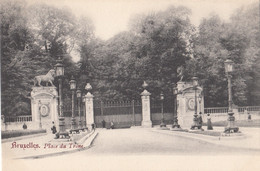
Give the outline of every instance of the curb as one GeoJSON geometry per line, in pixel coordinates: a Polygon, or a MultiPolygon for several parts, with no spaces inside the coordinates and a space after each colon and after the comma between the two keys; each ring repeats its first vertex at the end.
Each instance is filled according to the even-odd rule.
{"type": "Polygon", "coordinates": [[[83,144],[83,148],[78,149],[74,149],[66,151],[57,152],[45,154],[39,155],[31,156],[16,158],[14,159],[38,159],[42,158],[55,156],[60,155],[72,153],[81,151],[89,149],[91,147],[92,143],[98,134],[98,132],[93,131],[95,132],[91,133],[91,135],[86,135],[88,136],[82,138],[82,139],[85,138],[85,142],[83,144]],[[93,135],[94,136],[90,136],[92,135],[93,135]]]}
{"type": "Polygon", "coordinates": [[[195,139],[201,141],[202,141],[216,145],[221,146],[236,148],[248,150],[260,151],[260,149],[258,148],[249,148],[234,146],[227,144],[220,144],[221,140],[223,142],[228,142],[230,140],[237,140],[248,137],[249,136],[244,135],[235,137],[215,137],[204,135],[198,134],[194,135],[190,135],[193,133],[191,133],[176,131],[155,130],[151,130],[151,131],[159,133],[161,133],[169,135],[173,135],[181,137],[183,137],[191,139],[195,139]],[[233,139],[228,139],[231,138],[233,139]]]}
{"type": "Polygon", "coordinates": [[[40,134],[35,134],[23,136],[9,138],[7,139],[2,139],[1,142],[4,143],[8,142],[21,140],[24,139],[32,138],[36,137],[43,136],[47,135],[49,133],[38,133],[40,134]]]}

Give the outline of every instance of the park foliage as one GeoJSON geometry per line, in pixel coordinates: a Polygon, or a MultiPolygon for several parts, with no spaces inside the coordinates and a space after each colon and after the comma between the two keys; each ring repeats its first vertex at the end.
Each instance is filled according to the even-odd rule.
{"type": "Polygon", "coordinates": [[[1,24],[1,105],[3,114],[12,115],[30,114],[30,94],[33,83],[33,78],[37,75],[45,74],[56,64],[57,56],[63,53],[63,61],[65,66],[64,87],[64,99],[70,99],[71,95],[69,88],[69,82],[72,75],[76,78],[79,88],[83,89],[87,82],[91,83],[95,98],[101,100],[139,100],[142,89],[142,84],[144,80],[149,84],[148,90],[152,93],[152,99],[158,99],[161,92],[165,94],[165,99],[172,99],[172,92],[173,84],[180,80],[177,71],[178,67],[183,67],[184,81],[190,81],[194,75],[199,77],[201,86],[204,88],[205,102],[206,107],[227,106],[227,82],[224,70],[224,61],[229,58],[235,62],[235,70],[233,74],[233,88],[234,104],[239,105],[260,105],[260,54],[259,7],[257,3],[242,7],[236,10],[228,21],[224,21],[216,13],[202,19],[198,27],[194,26],[189,19],[193,12],[185,7],[170,7],[164,11],[134,15],[129,22],[129,31],[124,31],[105,41],[95,37],[94,25],[88,17],[77,17],[67,8],[59,8],[43,4],[28,5],[25,1],[11,0],[3,0],[1,4],[0,20],[1,24]],[[71,54],[76,52],[80,55],[80,61],[74,62],[71,54]]]}

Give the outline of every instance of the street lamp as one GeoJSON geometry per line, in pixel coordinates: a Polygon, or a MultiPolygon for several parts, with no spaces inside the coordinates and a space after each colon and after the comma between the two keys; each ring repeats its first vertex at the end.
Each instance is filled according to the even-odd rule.
{"type": "Polygon", "coordinates": [[[72,77],[70,83],[69,81],[70,87],[71,92],[72,90],[72,111],[71,126],[71,130],[75,130],[76,129],[75,114],[75,110],[74,106],[75,104],[74,99],[76,87],[76,82],[73,76],[72,77]]]}
{"type": "Polygon", "coordinates": [[[166,127],[166,125],[164,121],[164,117],[163,104],[164,99],[164,95],[161,91],[160,97],[161,103],[161,112],[162,118],[161,122],[160,127],[166,127]]]}
{"type": "Polygon", "coordinates": [[[234,120],[235,122],[235,117],[233,116],[234,114],[232,108],[232,91],[231,87],[232,89],[231,80],[232,76],[231,74],[233,71],[233,61],[232,61],[228,59],[224,62],[225,66],[225,70],[228,80],[228,104],[229,108],[228,113],[228,122],[227,127],[226,127],[224,132],[238,132],[239,128],[235,126],[234,120]]]}
{"type": "Polygon", "coordinates": [[[199,104],[199,114],[202,114],[201,107],[202,95],[200,93],[198,98],[199,104]]]}
{"type": "Polygon", "coordinates": [[[177,109],[178,111],[177,106],[178,108],[177,99],[178,89],[175,85],[173,89],[174,101],[174,121],[173,119],[174,122],[172,126],[172,128],[180,128],[180,125],[178,123],[178,118],[177,109]]]}
{"type": "Polygon", "coordinates": [[[82,120],[81,115],[81,94],[82,96],[81,91],[79,88],[76,93],[77,94],[78,104],[78,108],[79,120],[79,124],[78,128],[81,129],[82,129],[82,123],[81,118],[82,120]]]}
{"type": "Polygon", "coordinates": [[[202,119],[202,115],[201,106],[202,96],[200,92],[198,99],[199,103],[199,119],[198,117],[199,121],[200,129],[202,126],[202,121],[203,123],[202,119]]]}
{"type": "MultiPolygon", "coordinates": [[[[86,127],[86,114],[85,107],[83,104],[82,106],[83,110],[82,108],[83,112],[83,128],[85,131],[86,127]]],[[[84,105],[85,102],[85,95],[83,92],[82,97],[82,101],[84,105]]]]}
{"type": "Polygon", "coordinates": [[[41,117],[40,106],[41,108],[41,103],[40,99],[38,103],[39,105],[39,111],[38,109],[39,117],[39,129],[42,129],[41,117]]]}
{"type": "Polygon", "coordinates": [[[64,74],[64,65],[62,64],[62,60],[60,55],[57,61],[57,64],[53,67],[55,67],[56,75],[57,79],[58,77],[59,89],[59,132],[57,133],[57,137],[61,138],[65,137],[69,138],[68,133],[67,131],[66,133],[65,126],[65,119],[63,113],[63,109],[62,92],[62,81],[64,74]]]}
{"type": "Polygon", "coordinates": [[[194,92],[195,92],[194,105],[194,112],[193,125],[191,127],[192,130],[198,128],[196,129],[200,129],[199,122],[197,116],[198,118],[197,111],[197,92],[196,92],[198,84],[198,77],[193,77],[192,79],[193,83],[192,81],[194,92]]]}

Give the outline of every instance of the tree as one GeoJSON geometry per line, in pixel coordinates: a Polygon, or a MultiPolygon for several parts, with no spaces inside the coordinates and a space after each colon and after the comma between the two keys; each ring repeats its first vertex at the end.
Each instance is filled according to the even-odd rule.
{"type": "Polygon", "coordinates": [[[28,7],[26,3],[22,1],[10,0],[12,1],[1,1],[1,8],[0,18],[1,22],[1,66],[2,70],[1,74],[2,100],[2,110],[5,115],[11,115],[30,114],[30,94],[33,83],[33,78],[37,75],[45,74],[54,67],[58,55],[62,55],[65,68],[65,74],[64,87],[65,97],[67,97],[70,92],[68,83],[72,75],[76,75],[79,70],[73,61],[71,56],[69,53],[73,47],[77,39],[77,31],[74,16],[66,9],[59,9],[45,5],[39,4],[28,7]]]}
{"type": "Polygon", "coordinates": [[[194,43],[194,58],[188,61],[187,62],[186,73],[185,71],[186,77],[191,77],[192,73],[196,73],[199,77],[204,88],[205,102],[206,106],[227,106],[227,82],[224,70],[224,61],[227,59],[231,59],[235,64],[235,69],[232,80],[233,82],[233,100],[236,105],[257,105],[257,98],[259,97],[256,83],[259,78],[259,71],[254,69],[252,71],[252,67],[258,68],[259,62],[257,59],[259,58],[259,48],[257,48],[259,44],[259,27],[258,23],[259,19],[259,15],[255,15],[257,12],[257,6],[252,5],[245,8],[242,8],[235,12],[230,22],[223,22],[217,15],[213,14],[209,18],[202,20],[201,24],[200,24],[197,37],[194,43]]]}
{"type": "Polygon", "coordinates": [[[176,8],[172,6],[165,11],[141,16],[134,18],[131,31],[135,36],[136,41],[134,42],[135,48],[132,53],[136,58],[138,63],[142,62],[139,69],[140,77],[147,80],[150,84],[150,91],[159,97],[160,92],[164,90],[166,95],[166,92],[171,92],[172,87],[172,83],[176,83],[178,79],[177,76],[177,68],[182,65],[185,65],[185,61],[191,57],[191,50],[194,32],[194,28],[190,22],[189,18],[190,10],[184,7],[178,7],[176,8]]]}
{"type": "MultiPolygon", "coordinates": [[[[1,4],[1,12],[0,16],[1,24],[1,81],[2,93],[1,92],[2,99],[2,110],[4,115],[12,113],[16,108],[18,101],[22,105],[24,100],[28,100],[27,98],[28,94],[26,92],[26,82],[23,78],[24,73],[20,72],[20,69],[25,67],[24,65],[28,59],[24,57],[28,54],[26,46],[32,42],[32,36],[29,31],[26,20],[25,13],[25,3],[21,1],[2,1],[1,4]]],[[[25,113],[29,110],[27,107],[26,110],[20,112],[25,113]]]]}
{"type": "MultiPolygon", "coordinates": [[[[254,105],[259,105],[260,99],[259,101],[260,95],[260,88],[259,84],[260,80],[260,70],[259,72],[260,60],[259,62],[260,54],[259,46],[260,42],[259,9],[259,3],[253,3],[247,6],[242,7],[235,11],[231,17],[230,27],[232,32],[239,36],[243,38],[243,41],[237,42],[237,46],[240,46],[240,50],[242,53],[241,65],[239,65],[240,74],[243,79],[242,81],[245,88],[242,93],[236,93],[237,98],[243,99],[247,104],[254,105]]],[[[241,87],[235,87],[238,89],[241,87]]]]}

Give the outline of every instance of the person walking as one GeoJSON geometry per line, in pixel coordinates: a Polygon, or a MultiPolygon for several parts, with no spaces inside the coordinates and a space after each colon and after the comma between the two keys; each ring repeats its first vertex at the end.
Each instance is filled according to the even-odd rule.
{"type": "Polygon", "coordinates": [[[27,126],[25,122],[23,125],[23,128],[24,130],[27,129],[27,126]]]}
{"type": "Polygon", "coordinates": [[[52,122],[53,126],[51,128],[53,134],[55,134],[57,132],[56,127],[54,123],[55,122],[52,122]]]}
{"type": "Polygon", "coordinates": [[[212,124],[211,121],[211,117],[209,113],[207,115],[207,130],[213,130],[212,124]]]}
{"type": "Polygon", "coordinates": [[[91,124],[92,130],[93,131],[95,131],[95,124],[93,123],[91,124]]]}
{"type": "Polygon", "coordinates": [[[114,129],[114,124],[111,120],[111,127],[109,128],[114,129]]]}
{"type": "Polygon", "coordinates": [[[102,127],[105,128],[105,124],[106,124],[103,118],[102,123],[102,127]]]}

